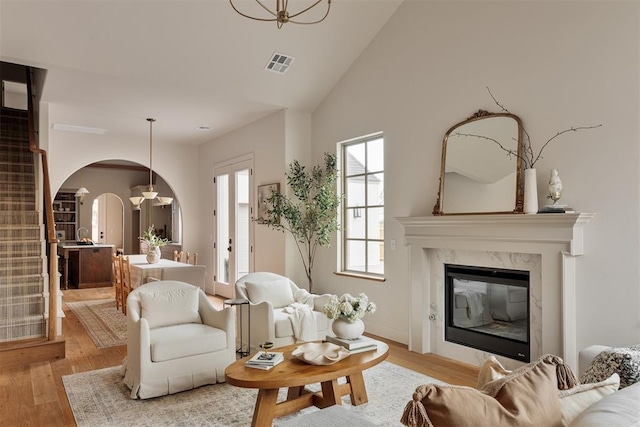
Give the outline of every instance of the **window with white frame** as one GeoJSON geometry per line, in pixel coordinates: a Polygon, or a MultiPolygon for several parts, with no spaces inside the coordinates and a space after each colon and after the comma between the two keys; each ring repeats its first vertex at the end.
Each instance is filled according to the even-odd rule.
{"type": "Polygon", "coordinates": [[[343,198],[341,217],[341,249],[340,272],[360,274],[383,277],[384,273],[384,139],[381,133],[339,143],[341,163],[341,186],[343,198]]]}

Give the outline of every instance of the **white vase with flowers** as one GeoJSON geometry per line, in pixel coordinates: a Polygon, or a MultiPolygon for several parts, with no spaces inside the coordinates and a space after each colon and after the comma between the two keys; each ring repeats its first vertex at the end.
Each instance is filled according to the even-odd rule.
{"type": "Polygon", "coordinates": [[[166,246],[168,239],[162,238],[156,235],[154,225],[151,225],[143,234],[139,239],[147,244],[147,254],[146,259],[149,264],[154,264],[158,262],[161,257],[161,253],[160,248],[166,246]]]}
{"type": "Polygon", "coordinates": [[[341,296],[333,295],[330,299],[328,303],[323,306],[323,312],[328,318],[333,320],[332,329],[336,336],[343,339],[356,339],[361,336],[364,331],[364,324],[361,318],[367,313],[374,313],[377,307],[374,303],[369,301],[367,296],[362,292],[356,297],[346,293],[341,296]]]}

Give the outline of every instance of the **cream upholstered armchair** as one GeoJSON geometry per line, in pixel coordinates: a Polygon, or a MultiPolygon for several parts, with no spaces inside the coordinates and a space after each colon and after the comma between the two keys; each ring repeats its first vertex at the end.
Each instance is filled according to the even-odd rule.
{"type": "Polygon", "coordinates": [[[294,282],[287,278],[274,273],[266,272],[254,272],[241,277],[235,284],[237,298],[249,299],[249,309],[242,310],[242,334],[243,340],[247,340],[250,332],[250,345],[256,350],[259,344],[266,341],[273,342],[275,347],[292,344],[302,339],[294,333],[296,312],[295,307],[300,304],[307,305],[311,310],[314,320],[313,331],[305,333],[305,341],[324,339],[331,328],[332,321],[323,314],[322,308],[329,300],[330,294],[319,295],[311,294],[305,290],[298,287],[294,282]],[[250,312],[250,323],[248,316],[250,312]]]}
{"type": "Polygon", "coordinates": [[[152,281],[133,290],[127,298],[127,356],[124,366],[125,373],[124,382],[131,390],[131,397],[143,399],[175,393],[204,385],[224,382],[224,372],[226,367],[235,361],[235,317],[230,309],[216,310],[201,289],[181,281],[152,281]]]}

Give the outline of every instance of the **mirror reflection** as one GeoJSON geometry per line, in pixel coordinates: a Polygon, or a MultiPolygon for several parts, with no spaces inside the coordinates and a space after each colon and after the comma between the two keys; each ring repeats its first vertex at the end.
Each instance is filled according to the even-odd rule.
{"type": "Polygon", "coordinates": [[[451,127],[444,136],[439,196],[434,209],[434,215],[453,214],[508,213],[522,212],[522,192],[520,182],[520,155],[522,147],[521,134],[521,122],[517,116],[503,113],[492,114],[481,110],[470,118],[451,127]]]}

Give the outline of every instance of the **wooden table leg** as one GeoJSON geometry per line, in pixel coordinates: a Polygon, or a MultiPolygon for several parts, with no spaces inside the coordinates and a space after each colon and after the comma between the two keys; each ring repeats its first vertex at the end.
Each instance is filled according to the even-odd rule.
{"type": "Polygon", "coordinates": [[[287,400],[291,400],[301,396],[304,389],[304,386],[298,386],[294,387],[289,387],[287,395],[287,400]]]}
{"type": "Polygon", "coordinates": [[[277,400],[278,389],[260,389],[257,398],[252,421],[252,427],[271,427],[275,412],[277,400]]]}
{"type": "Polygon", "coordinates": [[[351,386],[351,391],[350,396],[352,404],[355,406],[366,403],[368,402],[368,398],[363,377],[362,372],[361,372],[347,376],[347,381],[351,386]]]}
{"type": "Polygon", "coordinates": [[[321,384],[322,394],[322,408],[323,408],[335,405],[341,405],[342,402],[339,390],[338,380],[334,378],[334,380],[322,382],[321,384]]]}

